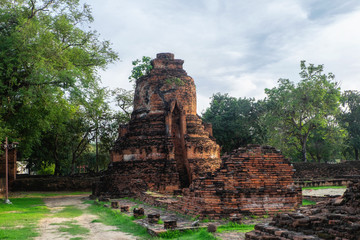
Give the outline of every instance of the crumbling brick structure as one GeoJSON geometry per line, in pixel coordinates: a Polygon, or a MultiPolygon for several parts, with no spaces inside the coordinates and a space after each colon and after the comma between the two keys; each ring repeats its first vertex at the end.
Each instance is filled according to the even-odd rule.
{"type": "Polygon", "coordinates": [[[293,213],[283,213],[276,216],[270,224],[261,224],[255,226],[255,230],[246,234],[246,239],[260,240],[261,239],[300,239],[304,240],[331,239],[347,239],[352,240],[359,239],[360,233],[360,182],[353,182],[347,189],[343,196],[339,198],[331,199],[326,203],[321,203],[314,206],[300,208],[299,212],[293,213]]]}
{"type": "Polygon", "coordinates": [[[163,192],[176,192],[182,194],[177,202],[168,206],[174,210],[193,215],[206,216],[212,218],[235,217],[245,214],[265,215],[281,211],[293,210],[301,201],[301,190],[294,186],[293,175],[293,169],[289,162],[274,148],[255,145],[245,148],[238,149],[231,154],[220,159],[220,149],[212,136],[212,128],[210,124],[204,124],[196,112],[196,94],[194,80],[186,74],[182,67],[183,61],[174,58],[173,54],[167,53],[159,54],[151,63],[153,67],[149,74],[137,80],[134,101],[134,108],[130,123],[126,126],[120,126],[119,135],[112,152],[112,161],[111,165],[98,184],[94,185],[93,194],[97,196],[114,197],[136,196],[141,197],[142,193],[148,190],[163,192]]]}
{"type": "Polygon", "coordinates": [[[189,188],[183,190],[184,194],[182,199],[173,209],[180,209],[181,212],[204,217],[209,217],[213,219],[219,219],[224,217],[233,218],[237,218],[243,215],[264,215],[268,214],[272,215],[280,211],[289,211],[294,210],[301,201],[301,189],[294,185],[293,177],[293,169],[288,160],[283,157],[280,152],[271,147],[255,145],[250,145],[246,148],[240,148],[234,151],[228,156],[224,156],[221,167],[214,172],[193,181],[189,188]]]}
{"type": "Polygon", "coordinates": [[[204,173],[213,171],[220,166],[220,148],[216,143],[212,135],[211,125],[205,125],[196,113],[196,90],[194,81],[183,69],[183,60],[175,59],[172,53],[160,53],[151,63],[153,67],[149,74],[137,80],[134,101],[134,107],[130,123],[126,126],[120,126],[119,135],[112,152],[112,166],[102,179],[102,183],[94,189],[96,194],[125,196],[134,194],[139,191],[148,189],[165,192],[169,192],[189,186],[192,181],[204,173]]]}

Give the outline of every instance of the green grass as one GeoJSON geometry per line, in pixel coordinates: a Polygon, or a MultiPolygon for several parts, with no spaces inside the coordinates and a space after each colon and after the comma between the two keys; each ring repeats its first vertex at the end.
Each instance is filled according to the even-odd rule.
{"type": "Polygon", "coordinates": [[[314,201],[312,201],[304,199],[302,200],[302,204],[303,206],[310,205],[314,205],[317,203],[314,201]]]}
{"type": "Polygon", "coordinates": [[[217,229],[217,232],[221,233],[225,231],[229,231],[244,232],[248,232],[254,230],[255,225],[251,225],[239,224],[231,222],[227,223],[229,224],[219,226],[217,229]]]}
{"type": "Polygon", "coordinates": [[[11,200],[13,204],[8,204],[0,203],[0,239],[29,239],[38,236],[36,229],[36,225],[40,219],[45,217],[49,212],[42,199],[38,198],[15,198],[11,200]]]}
{"type": "Polygon", "coordinates": [[[69,221],[60,223],[52,224],[50,225],[58,225],[62,226],[58,228],[58,231],[67,233],[71,235],[80,235],[87,234],[91,231],[90,230],[79,225],[73,223],[76,223],[76,221],[69,221]]]}
{"type": "Polygon", "coordinates": [[[306,190],[311,189],[311,190],[326,189],[343,189],[348,187],[346,186],[320,186],[316,187],[304,187],[301,189],[306,190]]]}
{"type": "Polygon", "coordinates": [[[109,208],[105,208],[101,206],[94,205],[90,205],[88,209],[91,213],[96,215],[99,217],[98,221],[106,225],[115,226],[116,226],[118,230],[123,232],[132,234],[132,235],[141,237],[146,238],[150,238],[150,236],[147,232],[146,228],[136,224],[137,223],[132,222],[131,217],[128,216],[124,214],[122,214],[117,211],[113,210],[109,208]]]}
{"type": "Polygon", "coordinates": [[[194,240],[192,239],[201,240],[216,240],[217,238],[213,236],[214,235],[210,233],[205,229],[199,229],[201,230],[196,230],[190,231],[192,230],[182,231],[175,230],[173,231],[168,231],[164,233],[159,234],[159,237],[155,239],[168,239],[187,240],[194,240]]]}
{"type": "Polygon", "coordinates": [[[83,213],[83,211],[75,206],[69,205],[70,206],[65,206],[62,210],[56,213],[54,213],[54,217],[65,218],[74,218],[82,215],[83,213]]]}

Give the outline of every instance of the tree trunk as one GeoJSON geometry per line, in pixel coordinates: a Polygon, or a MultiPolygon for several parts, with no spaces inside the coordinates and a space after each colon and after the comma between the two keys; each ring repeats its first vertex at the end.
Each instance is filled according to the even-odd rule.
{"type": "Polygon", "coordinates": [[[358,162],[359,158],[359,152],[357,148],[353,149],[355,150],[355,158],[358,162]]]}
{"type": "Polygon", "coordinates": [[[306,153],[307,153],[306,144],[307,140],[307,136],[303,136],[305,137],[303,138],[301,143],[302,145],[302,158],[303,162],[307,162],[306,153]]]}
{"type": "Polygon", "coordinates": [[[54,174],[55,176],[59,176],[60,174],[60,164],[57,153],[57,146],[58,138],[56,135],[55,141],[53,155],[55,162],[55,169],[54,174]]]}
{"type": "Polygon", "coordinates": [[[95,136],[96,152],[95,158],[96,168],[96,172],[99,172],[99,165],[98,160],[99,162],[98,157],[98,128],[96,128],[95,136]]]}
{"type": "Polygon", "coordinates": [[[76,153],[75,151],[72,155],[72,159],[71,170],[71,175],[75,174],[76,160],[76,153]]]}

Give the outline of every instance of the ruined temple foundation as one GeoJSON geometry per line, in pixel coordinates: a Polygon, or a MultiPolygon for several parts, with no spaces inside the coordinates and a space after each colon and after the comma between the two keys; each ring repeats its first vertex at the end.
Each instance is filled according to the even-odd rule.
{"type": "Polygon", "coordinates": [[[181,193],[176,204],[168,206],[174,210],[187,214],[205,216],[212,218],[233,217],[238,214],[255,214],[259,215],[270,214],[280,211],[294,210],[301,201],[301,189],[294,187],[293,174],[293,169],[289,162],[274,148],[255,145],[235,150],[233,153],[220,159],[220,148],[213,137],[211,124],[205,124],[196,113],[196,91],[194,81],[182,68],[183,60],[175,59],[172,53],[160,53],[151,63],[153,68],[150,73],[137,80],[134,99],[134,108],[129,124],[119,128],[119,136],[113,148],[111,164],[98,183],[94,185],[93,195],[112,198],[132,196],[136,197],[149,190],[164,193],[181,193]]]}

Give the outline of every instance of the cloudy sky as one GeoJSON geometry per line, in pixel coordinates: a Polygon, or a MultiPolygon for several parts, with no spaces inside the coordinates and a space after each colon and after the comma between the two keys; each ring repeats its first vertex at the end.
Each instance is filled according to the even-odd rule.
{"type": "Polygon", "coordinates": [[[360,0],[181,0],[91,0],[86,2],[91,5],[95,20],[92,27],[98,31],[103,39],[110,40],[113,44],[113,49],[118,52],[121,60],[101,73],[103,85],[113,89],[117,87],[132,89],[128,80],[132,67],[131,62],[144,56],[155,57],[158,52],[173,52],[176,58],[185,60],[184,68],[190,76],[194,78],[197,88],[198,114],[209,106],[210,98],[216,92],[227,93],[235,97],[252,97],[260,99],[265,97],[264,89],[275,87],[279,78],[287,78],[295,82],[299,81],[300,61],[305,60],[309,63],[324,64],[325,71],[334,73],[343,90],[360,90],[360,0]]]}

